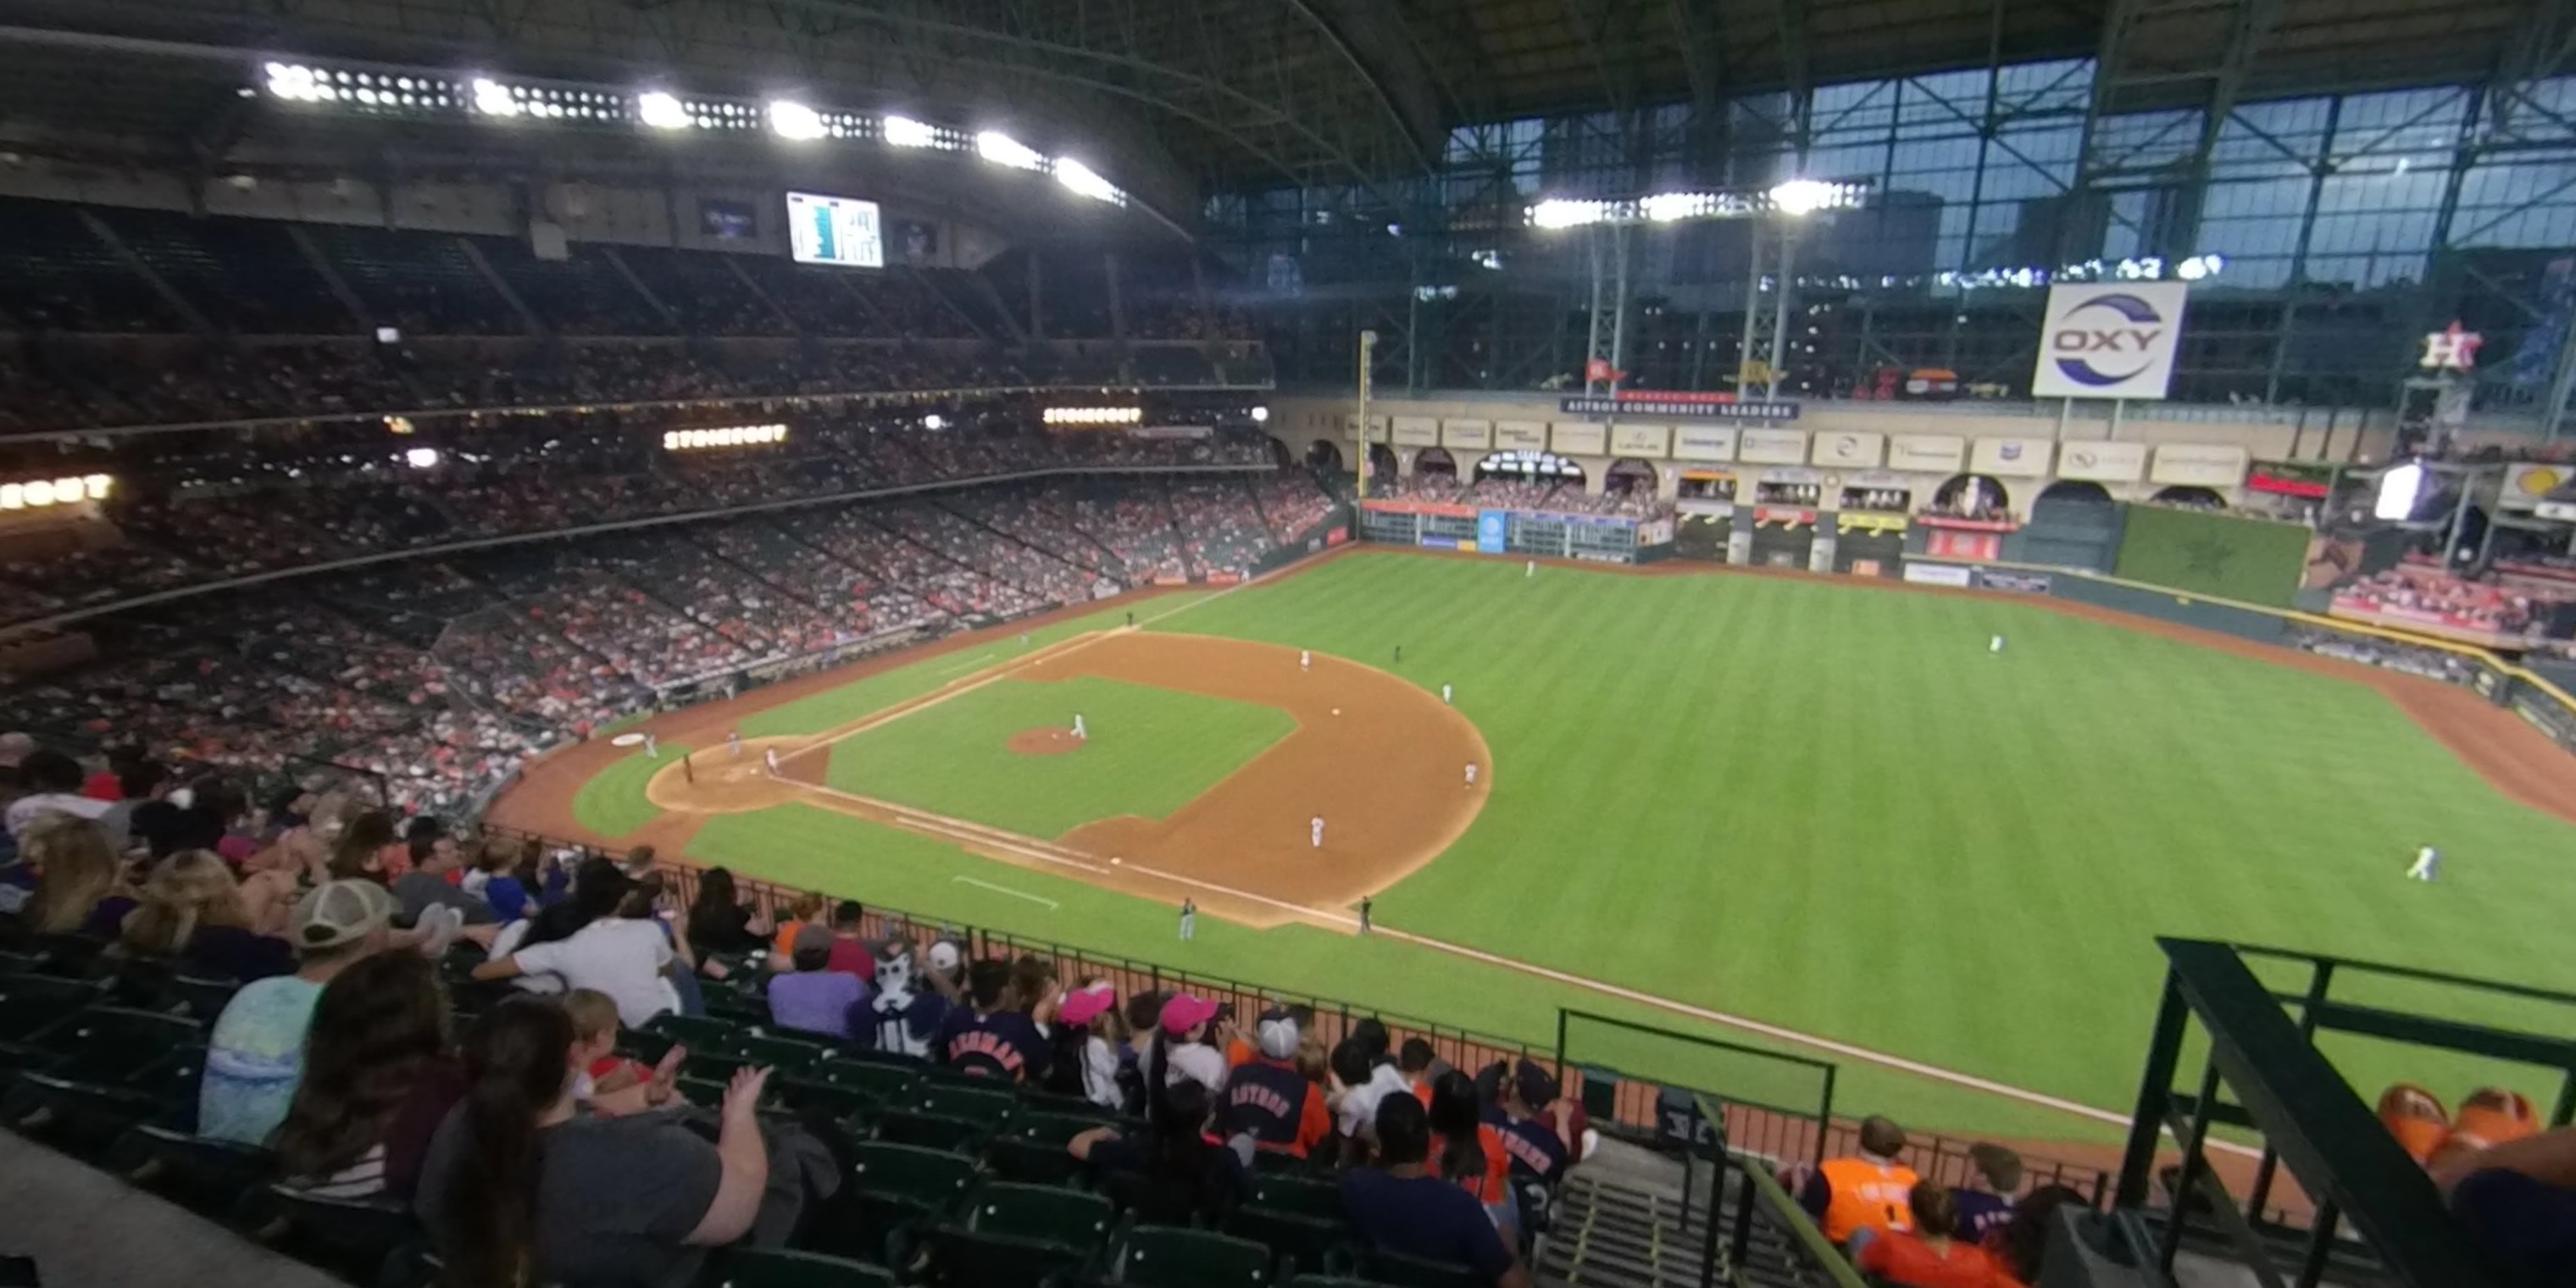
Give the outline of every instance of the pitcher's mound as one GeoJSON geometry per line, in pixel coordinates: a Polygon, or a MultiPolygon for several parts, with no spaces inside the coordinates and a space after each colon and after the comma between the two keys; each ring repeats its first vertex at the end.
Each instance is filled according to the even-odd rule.
{"type": "Polygon", "coordinates": [[[1048,727],[1020,731],[1009,738],[1007,745],[1012,752],[1024,755],[1040,756],[1068,754],[1077,750],[1084,744],[1075,738],[1069,729],[1058,727],[1048,727]]]}

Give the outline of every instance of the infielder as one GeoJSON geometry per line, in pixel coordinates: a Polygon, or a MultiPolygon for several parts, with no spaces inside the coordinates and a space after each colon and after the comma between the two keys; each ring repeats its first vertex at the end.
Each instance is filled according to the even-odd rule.
{"type": "Polygon", "coordinates": [[[658,759],[658,746],[656,738],[652,733],[645,733],[643,746],[646,756],[651,759],[658,759]]]}
{"type": "Polygon", "coordinates": [[[765,763],[769,774],[774,777],[780,773],[780,758],[776,749],[772,747],[764,750],[765,763]]]}
{"type": "Polygon", "coordinates": [[[1322,846],[1325,828],[1325,821],[1322,815],[1316,815],[1310,821],[1311,846],[1318,850],[1322,846]]]}
{"type": "Polygon", "coordinates": [[[1300,664],[1301,672],[1311,671],[1311,652],[1307,650],[1301,650],[1300,657],[1300,664]]]}
{"type": "Polygon", "coordinates": [[[1181,942],[1191,942],[1194,938],[1194,934],[1196,910],[1194,902],[1185,897],[1179,916],[1179,938],[1181,942]]]}
{"type": "Polygon", "coordinates": [[[1370,933],[1372,926],[1373,899],[1364,896],[1359,906],[1359,922],[1358,935],[1365,937],[1370,933]]]}
{"type": "Polygon", "coordinates": [[[1072,734],[1077,741],[1087,741],[1087,730],[1085,718],[1078,713],[1073,717],[1072,734]]]}
{"type": "Polygon", "coordinates": [[[739,760],[743,752],[742,740],[738,731],[729,731],[727,735],[727,743],[731,759],[739,760]]]}
{"type": "Polygon", "coordinates": [[[1990,638],[1990,653],[1999,654],[2005,650],[2006,644],[2005,636],[1997,633],[1990,638]]]}
{"type": "Polygon", "coordinates": [[[2406,873],[2408,879],[2423,881],[2429,883],[2437,880],[2440,861],[2440,852],[2430,844],[2420,847],[2416,858],[2406,873]]]}
{"type": "Polygon", "coordinates": [[[1476,783],[1478,775],[1478,766],[1476,762],[1470,761],[1465,764],[1464,771],[1464,784],[1467,789],[1472,790],[1476,783]]]}

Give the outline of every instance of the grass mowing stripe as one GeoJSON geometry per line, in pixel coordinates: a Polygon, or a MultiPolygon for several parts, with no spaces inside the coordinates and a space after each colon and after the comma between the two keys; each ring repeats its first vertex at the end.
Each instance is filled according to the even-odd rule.
{"type": "Polygon", "coordinates": [[[646,798],[646,786],[653,774],[691,752],[689,745],[673,742],[659,743],[660,758],[647,757],[640,747],[612,763],[581,785],[571,805],[573,816],[584,827],[609,837],[622,837],[652,821],[661,811],[646,798]]]}

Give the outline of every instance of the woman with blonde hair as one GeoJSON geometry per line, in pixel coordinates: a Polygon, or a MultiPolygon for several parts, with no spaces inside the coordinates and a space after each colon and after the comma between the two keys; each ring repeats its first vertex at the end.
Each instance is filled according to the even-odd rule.
{"type": "Polygon", "coordinates": [[[37,885],[26,911],[26,927],[37,934],[84,934],[102,937],[113,936],[121,919],[136,906],[132,889],[124,882],[120,861],[104,828],[67,813],[42,816],[22,830],[18,838],[22,860],[38,871],[37,885]]]}
{"type": "Polygon", "coordinates": [[[119,947],[126,955],[171,960],[183,974],[245,981],[292,973],[297,965],[288,942],[255,932],[239,886],[227,865],[210,851],[192,850],[175,854],[158,865],[141,890],[140,904],[122,923],[119,947]]]}

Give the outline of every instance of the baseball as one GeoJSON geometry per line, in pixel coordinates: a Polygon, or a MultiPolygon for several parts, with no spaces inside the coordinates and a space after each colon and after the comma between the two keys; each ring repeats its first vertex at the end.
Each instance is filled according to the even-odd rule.
{"type": "Polygon", "coordinates": [[[1110,862],[1112,866],[1118,866],[1123,864],[1123,858],[1113,856],[1110,862]]]}

